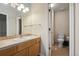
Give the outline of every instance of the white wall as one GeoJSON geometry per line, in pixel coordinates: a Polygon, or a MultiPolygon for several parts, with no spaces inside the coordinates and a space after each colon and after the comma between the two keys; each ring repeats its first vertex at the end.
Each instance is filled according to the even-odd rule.
{"type": "Polygon", "coordinates": [[[66,35],[69,35],[69,10],[62,10],[64,11],[59,11],[55,12],[55,41],[57,38],[58,33],[62,33],[66,35]]]}
{"type": "Polygon", "coordinates": [[[37,34],[41,35],[41,46],[42,44],[41,51],[42,53],[40,54],[47,55],[48,55],[48,4],[32,4],[31,6],[31,10],[29,14],[23,18],[24,25],[26,25],[26,27],[27,28],[23,27],[23,32],[27,32],[30,31],[28,32],[32,31],[32,34],[37,34]],[[31,26],[27,26],[28,25],[33,25],[31,26]],[[31,28],[33,29],[30,29],[31,28]]]}
{"type": "Polygon", "coordinates": [[[16,35],[16,20],[18,16],[19,15],[15,9],[10,7],[10,6],[2,4],[0,4],[0,13],[3,14],[7,15],[7,25],[6,23],[7,29],[7,36],[16,35]]]}

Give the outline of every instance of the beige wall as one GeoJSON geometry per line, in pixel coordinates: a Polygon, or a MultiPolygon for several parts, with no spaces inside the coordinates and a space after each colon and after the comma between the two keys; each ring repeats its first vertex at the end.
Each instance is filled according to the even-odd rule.
{"type": "Polygon", "coordinates": [[[64,33],[66,35],[70,34],[69,33],[69,11],[67,10],[62,10],[64,11],[59,11],[55,12],[55,39],[57,39],[57,34],[60,33],[64,33]]]}
{"type": "Polygon", "coordinates": [[[79,4],[75,4],[75,55],[78,55],[79,57],[79,4]]]}
{"type": "Polygon", "coordinates": [[[33,32],[31,33],[33,34],[37,34],[41,35],[41,54],[44,55],[48,55],[48,4],[42,3],[44,4],[40,3],[34,4],[36,3],[32,4],[31,5],[31,11],[28,13],[27,14],[24,18],[23,16],[23,24],[24,22],[23,26],[24,24],[23,29],[23,33],[33,32]]]}
{"type": "Polygon", "coordinates": [[[42,5],[40,4],[31,4],[31,9],[27,14],[24,18],[23,16],[24,20],[23,22],[25,23],[23,23],[24,25],[23,33],[26,33],[31,32],[33,34],[40,34],[41,21],[42,15],[41,16],[42,9],[42,5]]]}

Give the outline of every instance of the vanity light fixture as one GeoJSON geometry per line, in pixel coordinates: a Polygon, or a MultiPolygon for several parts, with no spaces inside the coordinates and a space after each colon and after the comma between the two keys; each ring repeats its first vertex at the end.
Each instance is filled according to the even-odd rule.
{"type": "Polygon", "coordinates": [[[24,10],[24,5],[22,4],[20,4],[17,8],[20,12],[23,8],[24,10]]]}
{"type": "Polygon", "coordinates": [[[16,8],[20,11],[24,9],[24,6],[25,5],[21,4],[16,8]]]}
{"type": "Polygon", "coordinates": [[[27,7],[24,9],[23,10],[24,13],[29,11],[29,8],[27,7]]]}
{"type": "Polygon", "coordinates": [[[22,3],[20,6],[21,9],[24,9],[24,5],[22,3]]]}
{"type": "MultiPolygon", "coordinates": [[[[24,13],[29,11],[29,8],[24,6],[24,4],[14,3],[10,3],[9,5],[14,8],[17,8],[17,10],[23,12],[24,13]]],[[[5,4],[9,4],[7,3],[2,3],[5,4]]]]}
{"type": "Polygon", "coordinates": [[[23,12],[25,13],[26,11],[24,8],[23,12]]]}
{"type": "Polygon", "coordinates": [[[19,7],[17,7],[17,10],[21,11],[21,8],[19,7]]]}
{"type": "Polygon", "coordinates": [[[11,3],[11,5],[10,3],[11,7],[15,8],[20,5],[16,3],[11,3]]]}

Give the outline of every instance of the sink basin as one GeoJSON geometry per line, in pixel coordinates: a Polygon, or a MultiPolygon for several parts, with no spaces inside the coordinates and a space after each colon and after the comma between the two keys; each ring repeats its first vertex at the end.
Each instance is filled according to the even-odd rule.
{"type": "Polygon", "coordinates": [[[21,38],[24,39],[31,39],[30,35],[28,38],[28,36],[24,36],[24,37],[21,38]]]}
{"type": "Polygon", "coordinates": [[[21,38],[27,39],[31,39],[35,36],[34,35],[30,35],[28,36],[24,36],[21,38]]]}
{"type": "Polygon", "coordinates": [[[15,38],[12,40],[19,40],[21,38],[15,38]]]}

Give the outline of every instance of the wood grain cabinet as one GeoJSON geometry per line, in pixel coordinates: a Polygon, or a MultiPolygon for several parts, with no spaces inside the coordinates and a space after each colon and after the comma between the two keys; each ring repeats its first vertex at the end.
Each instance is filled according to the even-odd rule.
{"type": "Polygon", "coordinates": [[[34,46],[29,47],[29,56],[35,56],[39,55],[40,50],[39,52],[40,47],[39,49],[39,43],[37,43],[33,45],[34,46]]]}
{"type": "Polygon", "coordinates": [[[35,56],[39,55],[41,47],[40,49],[40,38],[36,38],[38,39],[34,39],[34,44],[33,45],[29,47],[29,56],[35,56]]]}
{"type": "Polygon", "coordinates": [[[0,51],[0,55],[3,56],[35,56],[39,55],[41,47],[40,49],[40,47],[41,43],[40,45],[40,38],[35,38],[37,39],[34,39],[27,41],[21,43],[16,45],[16,46],[3,50],[0,51]]]}
{"type": "Polygon", "coordinates": [[[13,56],[16,52],[16,46],[12,47],[11,47],[7,49],[1,50],[0,51],[0,56],[13,56]]]}
{"type": "Polygon", "coordinates": [[[24,49],[16,53],[15,56],[28,56],[28,48],[24,49]]]}

